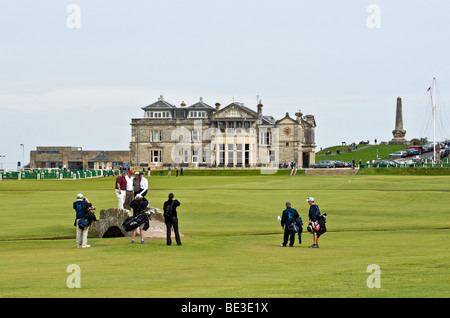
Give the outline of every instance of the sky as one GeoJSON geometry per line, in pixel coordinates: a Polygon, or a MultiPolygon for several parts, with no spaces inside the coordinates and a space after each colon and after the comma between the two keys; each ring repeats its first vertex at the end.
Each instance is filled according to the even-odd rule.
{"type": "Polygon", "coordinates": [[[437,129],[438,139],[449,138],[450,68],[449,1],[318,0],[314,1],[290,0],[271,1],[263,0],[118,1],[114,0],[31,0],[9,1],[1,0],[0,5],[0,157],[4,169],[15,169],[18,161],[29,162],[29,152],[39,146],[74,146],[89,150],[128,150],[131,137],[131,119],[143,117],[143,107],[156,101],[160,95],[174,105],[193,104],[201,98],[212,107],[218,101],[223,107],[235,100],[256,111],[257,98],[262,100],[264,114],[281,120],[288,111],[292,118],[298,110],[316,116],[316,151],[345,142],[374,141],[390,141],[395,127],[396,98],[400,96],[403,102],[403,123],[407,139],[426,137],[433,140],[430,95],[427,91],[436,73],[437,129]]]}

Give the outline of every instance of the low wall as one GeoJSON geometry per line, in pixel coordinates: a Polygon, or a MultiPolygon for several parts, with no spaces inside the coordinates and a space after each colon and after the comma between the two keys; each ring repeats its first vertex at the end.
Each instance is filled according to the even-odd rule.
{"type": "Polygon", "coordinates": [[[336,175],[355,175],[358,173],[359,169],[357,168],[353,169],[349,168],[309,168],[311,169],[306,169],[304,175],[325,175],[329,176],[336,175]]]}

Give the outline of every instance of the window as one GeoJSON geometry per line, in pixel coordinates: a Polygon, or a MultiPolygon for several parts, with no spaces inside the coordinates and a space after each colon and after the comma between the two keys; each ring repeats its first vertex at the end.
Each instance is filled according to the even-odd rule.
{"type": "Polygon", "coordinates": [[[170,111],[157,111],[159,112],[151,111],[147,111],[146,114],[147,117],[150,118],[171,118],[170,111]]]}
{"type": "Polygon", "coordinates": [[[239,112],[235,109],[231,109],[229,113],[228,117],[239,117],[239,112]]]}
{"type": "Polygon", "coordinates": [[[228,146],[228,164],[232,164],[234,163],[233,161],[234,157],[234,153],[233,148],[234,150],[234,146],[235,145],[231,144],[226,145],[228,146]]]}
{"type": "Polygon", "coordinates": [[[183,160],[184,158],[184,163],[189,163],[189,154],[188,150],[184,149],[184,153],[183,160]]]}
{"type": "Polygon", "coordinates": [[[276,162],[276,154],[275,150],[270,150],[269,153],[269,162],[272,163],[276,162]]]}
{"type": "Polygon", "coordinates": [[[192,152],[192,162],[194,163],[198,163],[198,152],[199,151],[195,150],[193,151],[192,152]]]}
{"type": "Polygon", "coordinates": [[[250,146],[249,144],[245,144],[245,163],[246,165],[250,164],[250,146]]]}
{"type": "Polygon", "coordinates": [[[192,118],[206,118],[206,112],[204,111],[189,111],[189,116],[187,117],[192,118]]]}
{"type": "Polygon", "coordinates": [[[272,144],[272,135],[270,131],[261,131],[260,134],[260,145],[263,146],[268,146],[272,144]]]}
{"type": "Polygon", "coordinates": [[[197,130],[193,130],[195,131],[192,131],[192,141],[195,142],[201,142],[201,131],[197,130]]]}
{"type": "Polygon", "coordinates": [[[161,162],[161,150],[150,150],[150,162],[155,163],[161,162]]]}
{"type": "Polygon", "coordinates": [[[155,131],[150,131],[150,141],[153,142],[159,142],[163,139],[161,138],[162,136],[162,132],[159,130],[153,130],[155,131]]]}
{"type": "Polygon", "coordinates": [[[243,149],[242,144],[237,144],[236,147],[236,160],[237,158],[236,163],[238,164],[242,164],[242,153],[243,155],[242,151],[243,149]]]}
{"type": "Polygon", "coordinates": [[[223,144],[219,144],[219,164],[224,164],[225,162],[225,145],[223,144]]]}

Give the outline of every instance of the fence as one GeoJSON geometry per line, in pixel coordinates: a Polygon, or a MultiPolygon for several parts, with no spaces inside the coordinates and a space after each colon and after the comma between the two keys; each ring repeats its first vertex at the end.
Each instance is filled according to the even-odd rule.
{"type": "Polygon", "coordinates": [[[115,171],[93,170],[74,170],[70,171],[58,170],[36,170],[32,171],[20,171],[0,172],[0,180],[25,180],[30,179],[30,180],[53,179],[78,179],[91,178],[114,175],[118,175],[119,171],[115,171]]]}
{"type": "Polygon", "coordinates": [[[399,164],[393,164],[377,163],[371,164],[361,165],[358,167],[362,169],[365,168],[397,168],[395,167],[402,168],[449,168],[450,164],[447,162],[445,162],[440,163],[419,163],[399,164]]]}

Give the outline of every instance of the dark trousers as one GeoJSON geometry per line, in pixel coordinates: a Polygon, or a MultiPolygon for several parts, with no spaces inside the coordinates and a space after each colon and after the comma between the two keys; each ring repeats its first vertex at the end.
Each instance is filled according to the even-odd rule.
{"type": "Polygon", "coordinates": [[[177,217],[173,217],[171,218],[165,218],[165,222],[167,230],[166,239],[167,245],[171,245],[172,240],[171,239],[171,230],[173,226],[173,228],[177,245],[181,245],[181,242],[178,227],[178,221],[177,217]]]}
{"type": "MultiPolygon", "coordinates": [[[[288,228],[286,227],[284,231],[283,244],[283,246],[286,246],[289,239],[289,245],[292,246],[293,246],[295,239],[295,233],[291,234],[288,228]]],[[[301,238],[301,231],[299,231],[298,236],[299,240],[299,244],[301,244],[302,243],[301,238]]]]}
{"type": "Polygon", "coordinates": [[[286,246],[289,239],[289,245],[292,246],[293,246],[295,239],[295,233],[291,234],[289,230],[286,225],[284,232],[283,242],[283,246],[286,246]]]}

